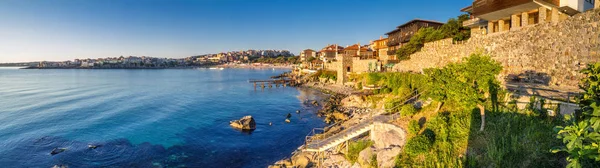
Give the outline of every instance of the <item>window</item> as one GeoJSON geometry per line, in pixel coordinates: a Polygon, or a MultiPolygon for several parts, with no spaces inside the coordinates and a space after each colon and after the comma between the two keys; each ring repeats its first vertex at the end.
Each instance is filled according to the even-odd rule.
{"type": "Polygon", "coordinates": [[[587,2],[591,4],[594,4],[594,0],[584,0],[587,2]]]}

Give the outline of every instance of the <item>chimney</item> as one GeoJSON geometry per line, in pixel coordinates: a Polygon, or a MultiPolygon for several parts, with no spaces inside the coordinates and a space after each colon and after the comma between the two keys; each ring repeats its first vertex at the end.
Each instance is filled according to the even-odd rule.
{"type": "Polygon", "coordinates": [[[338,46],[339,45],[335,44],[335,56],[337,59],[338,55],[338,46]]]}
{"type": "Polygon", "coordinates": [[[382,40],[383,38],[381,35],[379,39],[382,40]]]}
{"type": "Polygon", "coordinates": [[[361,46],[360,43],[356,44],[358,45],[357,56],[361,56],[360,55],[361,46]]]}

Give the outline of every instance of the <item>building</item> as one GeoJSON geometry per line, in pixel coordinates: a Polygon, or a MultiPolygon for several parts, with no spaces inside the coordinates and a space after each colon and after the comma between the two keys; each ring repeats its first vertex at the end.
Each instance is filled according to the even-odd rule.
{"type": "Polygon", "coordinates": [[[575,14],[586,11],[593,8],[596,0],[474,0],[472,5],[464,8],[461,11],[469,13],[471,15],[471,19],[463,22],[463,26],[471,28],[472,35],[476,36],[519,29],[531,25],[547,22],[557,22],[575,14]]]}
{"type": "Polygon", "coordinates": [[[336,44],[332,44],[334,45],[329,45],[323,48],[320,52],[319,58],[325,63],[333,61],[338,55],[339,54],[341,54],[344,49],[344,47],[339,46],[336,44]]]}
{"type": "Polygon", "coordinates": [[[388,55],[388,45],[387,47],[388,42],[388,38],[385,38],[381,37],[377,40],[372,40],[370,46],[373,51],[374,49],[374,55],[376,56],[378,60],[382,62],[384,65],[392,63],[397,63],[397,58],[394,53],[393,55],[388,55]]]}
{"type": "Polygon", "coordinates": [[[387,44],[388,48],[387,55],[395,55],[397,49],[409,42],[412,36],[420,30],[418,29],[430,27],[437,28],[442,27],[443,23],[435,21],[423,20],[418,19],[414,19],[397,27],[396,29],[390,32],[386,33],[388,40],[387,44]]]}
{"type": "Polygon", "coordinates": [[[315,51],[311,49],[305,49],[307,50],[303,50],[300,54],[300,61],[304,62],[305,61],[309,59],[307,58],[314,58],[318,55],[316,55],[316,51],[315,51]]]}
{"type": "Polygon", "coordinates": [[[356,57],[360,57],[360,59],[375,59],[373,50],[372,50],[367,46],[361,46],[360,43],[349,46],[347,46],[347,47],[343,49],[342,53],[347,56],[356,57]]]}

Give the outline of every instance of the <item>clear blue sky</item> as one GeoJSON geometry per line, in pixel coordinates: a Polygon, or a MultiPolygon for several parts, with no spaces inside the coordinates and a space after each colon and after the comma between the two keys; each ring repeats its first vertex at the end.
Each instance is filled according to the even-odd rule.
{"type": "Polygon", "coordinates": [[[359,42],[364,45],[370,40],[377,39],[401,24],[415,18],[443,21],[461,14],[460,9],[471,4],[473,0],[432,0],[426,1],[380,0],[1,0],[0,5],[0,62],[37,61],[45,60],[49,61],[70,60],[77,58],[90,58],[124,56],[130,55],[178,58],[194,55],[236,50],[259,49],[287,49],[297,54],[304,48],[319,49],[328,44],[350,45],[359,42]]]}

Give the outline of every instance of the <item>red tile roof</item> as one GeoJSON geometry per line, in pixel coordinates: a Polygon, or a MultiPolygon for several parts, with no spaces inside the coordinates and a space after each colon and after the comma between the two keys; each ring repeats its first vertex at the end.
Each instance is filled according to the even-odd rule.
{"type": "MultiPolygon", "coordinates": [[[[359,49],[359,45],[357,44],[350,46],[345,48],[345,50],[357,50],[359,49]]],[[[360,49],[362,51],[367,51],[370,49],[367,47],[361,46],[360,49]]]]}
{"type": "MultiPolygon", "coordinates": [[[[330,45],[326,47],[321,50],[321,52],[335,52],[336,50],[336,45],[330,45]]],[[[340,51],[344,50],[344,47],[342,47],[338,45],[337,47],[339,52],[340,51]]]]}

